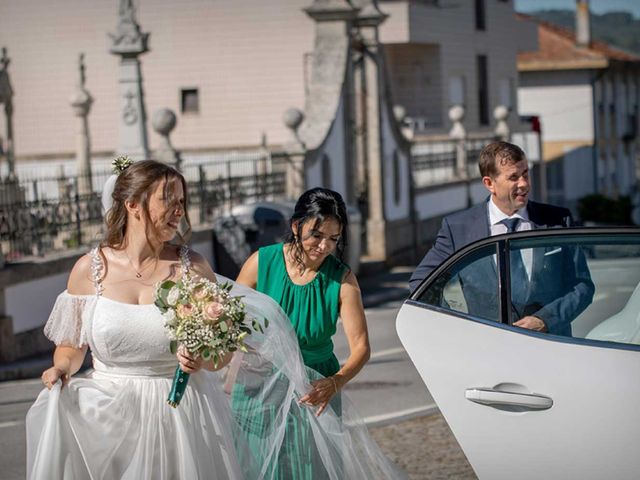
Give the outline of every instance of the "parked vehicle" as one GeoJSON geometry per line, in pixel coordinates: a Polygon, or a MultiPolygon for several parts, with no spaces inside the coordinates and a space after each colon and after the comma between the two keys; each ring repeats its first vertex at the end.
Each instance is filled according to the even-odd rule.
{"type": "Polygon", "coordinates": [[[639,478],[640,458],[635,449],[640,439],[640,257],[640,228],[590,228],[537,230],[490,237],[461,249],[435,270],[405,302],[397,317],[397,332],[404,346],[479,478],[484,479],[614,479],[639,478]],[[530,315],[566,301],[569,295],[582,295],[585,304],[573,310],[560,306],[555,312],[570,324],[570,334],[560,335],[527,330],[513,325],[518,319],[513,252],[520,252],[523,259],[529,259],[528,288],[544,291],[548,302],[534,305],[530,315]],[[562,256],[586,263],[588,273],[577,283],[562,256]],[[467,284],[471,278],[481,279],[481,287],[467,284]],[[479,310],[476,303],[485,303],[479,310]]]}

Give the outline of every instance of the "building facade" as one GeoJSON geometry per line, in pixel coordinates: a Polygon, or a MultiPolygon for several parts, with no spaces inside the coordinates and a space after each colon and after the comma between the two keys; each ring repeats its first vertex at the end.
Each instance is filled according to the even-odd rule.
{"type": "MultiPolygon", "coordinates": [[[[640,121],[638,114],[640,99],[640,57],[592,40],[588,32],[588,20],[578,21],[577,33],[519,14],[519,22],[524,35],[534,36],[537,48],[524,49],[518,56],[519,84],[518,95],[521,114],[539,116],[544,139],[543,154],[549,170],[549,195],[553,201],[573,206],[583,196],[594,192],[613,197],[632,194],[640,177],[640,144],[638,140],[640,121]]],[[[581,11],[579,3],[578,19],[589,11],[581,11]]]]}

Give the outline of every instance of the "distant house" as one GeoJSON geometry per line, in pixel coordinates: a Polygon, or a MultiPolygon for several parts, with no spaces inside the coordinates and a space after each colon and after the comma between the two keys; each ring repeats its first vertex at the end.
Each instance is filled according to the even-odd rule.
{"type": "Polygon", "coordinates": [[[549,201],[575,206],[577,200],[587,194],[596,192],[615,197],[631,193],[640,178],[639,106],[640,100],[640,57],[590,38],[588,11],[585,2],[578,2],[576,33],[525,15],[517,15],[524,40],[518,55],[519,86],[518,97],[521,114],[539,116],[543,135],[543,157],[547,164],[549,201]]]}
{"type": "MultiPolygon", "coordinates": [[[[380,39],[384,47],[391,91],[392,101],[404,107],[418,134],[434,134],[447,132],[451,125],[448,116],[449,108],[454,105],[463,105],[466,112],[464,123],[468,130],[475,132],[490,132],[495,125],[493,111],[497,105],[503,105],[513,112],[518,112],[516,93],[518,75],[516,65],[518,26],[514,20],[513,2],[493,0],[465,1],[441,0],[437,1],[381,0],[379,6],[389,17],[381,26],[380,39]]],[[[514,128],[519,125],[518,115],[511,114],[509,125],[514,128]]]]}

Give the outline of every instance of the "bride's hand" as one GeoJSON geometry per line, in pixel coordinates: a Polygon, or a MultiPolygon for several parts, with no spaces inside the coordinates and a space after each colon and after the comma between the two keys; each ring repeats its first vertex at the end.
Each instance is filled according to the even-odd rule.
{"type": "Polygon", "coordinates": [[[58,367],[54,366],[42,372],[41,379],[46,388],[50,390],[57,381],[61,378],[62,384],[63,387],[68,383],[69,375],[65,371],[58,367]]]}
{"type": "Polygon", "coordinates": [[[189,353],[187,349],[180,345],[176,354],[181,370],[186,373],[191,374],[195,373],[200,370],[203,366],[203,361],[202,357],[198,356],[197,358],[190,353],[189,353]]]}
{"type": "Polygon", "coordinates": [[[332,397],[337,393],[338,387],[335,377],[328,377],[311,382],[312,390],[302,397],[300,398],[299,403],[311,406],[319,406],[315,416],[321,415],[328,405],[332,397]]]}

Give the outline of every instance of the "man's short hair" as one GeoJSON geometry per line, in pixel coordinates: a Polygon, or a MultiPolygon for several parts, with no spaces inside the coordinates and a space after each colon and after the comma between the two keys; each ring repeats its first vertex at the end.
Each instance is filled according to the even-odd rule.
{"type": "Polygon", "coordinates": [[[526,159],[526,156],[522,149],[516,145],[502,141],[495,141],[485,146],[480,153],[478,163],[481,176],[486,177],[495,178],[498,174],[498,161],[501,165],[514,164],[526,159]]]}

